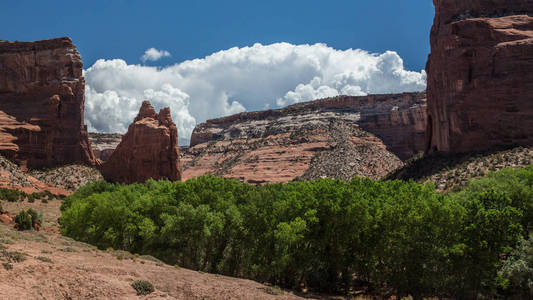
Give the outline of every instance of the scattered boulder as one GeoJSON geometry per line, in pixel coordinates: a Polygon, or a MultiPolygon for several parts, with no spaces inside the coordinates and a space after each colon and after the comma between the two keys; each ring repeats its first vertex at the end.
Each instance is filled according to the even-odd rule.
{"type": "Polygon", "coordinates": [[[125,183],[143,182],[151,178],[156,179],[181,180],[181,167],[179,157],[179,149],[177,143],[178,135],[177,128],[172,120],[169,108],[164,108],[157,114],[149,101],[144,101],[137,116],[132,124],[129,126],[128,131],[122,138],[122,140],[110,157],[102,166],[101,170],[104,177],[107,181],[125,183]]]}
{"type": "Polygon", "coordinates": [[[533,0],[478,0],[474,1],[454,0],[434,0],[436,13],[431,33],[431,52],[426,69],[428,75],[427,87],[428,122],[426,140],[426,153],[455,153],[485,150],[498,145],[533,145],[533,139],[533,48],[533,0]]]}
{"type": "Polygon", "coordinates": [[[94,165],[96,161],[88,140],[87,128],[84,124],[84,99],[85,81],[82,75],[82,62],[80,54],[70,38],[59,38],[34,42],[18,42],[0,41],[0,154],[17,163],[22,169],[31,168],[48,168],[78,162],[94,165]]]}
{"type": "Polygon", "coordinates": [[[16,224],[12,218],[7,214],[0,214],[0,222],[10,226],[15,226],[16,224]]]}

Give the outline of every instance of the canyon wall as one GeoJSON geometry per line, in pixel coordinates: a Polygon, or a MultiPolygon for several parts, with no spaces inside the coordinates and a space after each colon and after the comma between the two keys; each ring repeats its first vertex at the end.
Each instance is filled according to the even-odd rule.
{"type": "Polygon", "coordinates": [[[170,109],[166,108],[160,110],[159,114],[156,113],[154,108],[148,101],[144,101],[137,116],[129,127],[127,132],[122,138],[120,143],[106,162],[102,164],[101,170],[102,174],[107,181],[124,183],[128,184],[137,182],[142,183],[151,178],[156,179],[181,180],[181,168],[179,154],[179,149],[177,144],[178,136],[177,128],[171,118],[170,109]]]}
{"type": "Polygon", "coordinates": [[[423,150],[426,119],[426,106],[425,93],[406,93],[389,95],[373,95],[361,97],[342,96],[297,104],[281,109],[242,113],[227,117],[210,120],[197,126],[192,133],[190,147],[182,153],[183,174],[185,179],[209,173],[234,178],[251,183],[286,182],[299,178],[310,179],[321,177],[330,177],[346,179],[356,176],[379,178],[402,164],[401,159],[406,159],[423,150]]]}
{"type": "Polygon", "coordinates": [[[33,42],[16,42],[0,41],[0,154],[14,161],[23,168],[48,168],[78,162],[94,165],[96,161],[88,140],[87,129],[84,123],[84,93],[85,83],[82,73],[82,58],[69,37],[49,40],[33,42]]]}
{"type": "Polygon", "coordinates": [[[426,69],[428,76],[427,83],[428,117],[426,153],[452,153],[484,150],[497,145],[533,145],[533,139],[533,41],[533,0],[434,0],[436,11],[434,23],[431,32],[431,52],[426,69]]]}
{"type": "Polygon", "coordinates": [[[121,141],[123,136],[122,134],[114,133],[109,134],[105,133],[89,133],[89,140],[91,144],[95,157],[102,162],[104,162],[108,160],[121,141]]]}

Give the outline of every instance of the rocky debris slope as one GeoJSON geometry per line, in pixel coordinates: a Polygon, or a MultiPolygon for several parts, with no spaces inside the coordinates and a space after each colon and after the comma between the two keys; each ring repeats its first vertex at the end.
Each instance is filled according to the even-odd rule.
{"type": "Polygon", "coordinates": [[[494,145],[533,145],[533,139],[533,41],[533,0],[483,0],[471,1],[449,0],[434,0],[436,11],[434,23],[431,32],[431,53],[426,69],[428,76],[427,82],[428,116],[427,152],[456,153],[488,149],[494,145]]]}
{"type": "Polygon", "coordinates": [[[0,156],[0,188],[5,188],[18,190],[29,194],[34,193],[49,192],[56,195],[68,195],[69,191],[65,188],[59,187],[53,184],[46,183],[21,170],[17,165],[4,157],[0,156]]]}
{"type": "Polygon", "coordinates": [[[425,114],[425,93],[407,93],[392,95],[374,95],[363,97],[354,97],[342,96],[293,105],[283,109],[244,113],[218,119],[210,120],[196,127],[191,138],[191,146],[182,155],[184,179],[195,177],[208,173],[234,178],[251,183],[286,182],[300,178],[307,179],[326,177],[349,179],[356,175],[377,178],[381,177],[402,164],[399,158],[407,158],[423,150],[424,144],[425,114]]]}
{"type": "Polygon", "coordinates": [[[80,55],[70,38],[59,38],[50,40],[31,42],[16,42],[0,41],[0,153],[24,168],[36,168],[53,167],[75,162],[80,162],[95,165],[95,158],[89,143],[83,117],[84,113],[84,93],[85,83],[82,73],[82,63],[80,55]]]}
{"type": "Polygon", "coordinates": [[[384,179],[414,180],[421,183],[432,182],[439,191],[451,191],[459,189],[467,185],[469,180],[483,177],[489,173],[506,168],[522,168],[533,164],[533,148],[515,147],[510,149],[500,148],[495,148],[490,150],[479,152],[461,153],[450,155],[435,155],[423,157],[422,156],[416,157],[408,161],[405,166],[401,167],[387,175],[384,179]]]}
{"type": "Polygon", "coordinates": [[[103,177],[98,169],[89,166],[73,164],[45,170],[33,170],[29,172],[31,176],[47,184],[65,189],[69,191],[74,191],[83,186],[89,183],[103,180],[103,177]]]}
{"type": "Polygon", "coordinates": [[[309,167],[299,179],[308,180],[313,180],[319,178],[336,178],[344,180],[349,180],[356,176],[361,177],[369,177],[375,179],[379,179],[388,172],[403,165],[402,161],[392,153],[386,150],[385,146],[380,139],[365,131],[344,122],[334,122],[328,131],[328,135],[331,139],[329,150],[317,153],[310,162],[309,167]]]}
{"type": "Polygon", "coordinates": [[[96,158],[103,162],[108,160],[111,155],[121,141],[123,135],[115,133],[111,134],[101,133],[89,133],[89,139],[94,153],[96,158]]]}
{"type": "Polygon", "coordinates": [[[150,178],[158,179],[181,180],[181,169],[179,153],[179,149],[177,143],[177,128],[171,118],[170,109],[166,108],[160,110],[159,114],[156,114],[155,110],[149,101],[144,101],[137,116],[132,124],[129,126],[128,131],[122,138],[122,140],[110,157],[102,166],[101,170],[104,177],[107,181],[126,183],[143,182],[150,178]]]}

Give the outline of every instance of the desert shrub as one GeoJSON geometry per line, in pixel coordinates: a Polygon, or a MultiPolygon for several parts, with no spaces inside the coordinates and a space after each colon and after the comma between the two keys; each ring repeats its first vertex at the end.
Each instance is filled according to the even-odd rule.
{"type": "Polygon", "coordinates": [[[16,215],[15,219],[16,227],[19,230],[28,230],[32,229],[32,216],[27,212],[23,210],[22,210],[16,215]]]}
{"type": "Polygon", "coordinates": [[[17,190],[4,188],[0,188],[0,199],[3,199],[8,201],[9,202],[15,202],[19,200],[23,194],[17,190]]]}
{"type": "Polygon", "coordinates": [[[26,197],[28,200],[28,202],[32,203],[36,200],[42,198],[43,193],[39,193],[33,192],[35,193],[27,194],[26,197]]]}
{"type": "Polygon", "coordinates": [[[1,201],[0,204],[0,214],[4,212],[1,201]]]}
{"type": "Polygon", "coordinates": [[[62,248],[58,249],[59,251],[66,252],[72,252],[70,253],[78,252],[77,250],[71,247],[65,247],[67,248],[62,248]]]}
{"type": "Polygon", "coordinates": [[[139,295],[147,295],[151,293],[155,290],[153,285],[149,282],[145,280],[135,280],[131,285],[136,291],[138,296],[139,295]]]}
{"type": "Polygon", "coordinates": [[[27,254],[21,252],[15,251],[10,251],[2,250],[0,253],[0,257],[2,257],[6,260],[11,263],[16,263],[24,261],[26,258],[27,254]]]}
{"type": "Polygon", "coordinates": [[[347,292],[354,289],[416,297],[451,296],[459,298],[470,298],[480,294],[495,297],[502,280],[498,273],[501,261],[513,248],[532,222],[531,187],[533,180],[533,168],[521,170],[505,170],[471,183],[462,192],[446,195],[436,193],[433,186],[401,181],[378,181],[356,178],[348,182],[330,179],[253,186],[233,180],[208,175],[182,182],[148,180],[145,184],[117,185],[101,182],[87,185],[65,199],[62,205],[61,230],[63,234],[105,249],[109,247],[156,257],[166,263],[200,271],[248,278],[285,287],[304,287],[331,292],[347,292]]]}
{"type": "Polygon", "coordinates": [[[2,263],[2,265],[6,271],[7,269],[8,271],[13,269],[13,265],[9,263],[2,263]]]}
{"type": "Polygon", "coordinates": [[[53,262],[50,258],[42,256],[39,256],[35,257],[35,259],[48,263],[53,263],[53,262]]]}
{"type": "Polygon", "coordinates": [[[41,224],[42,222],[42,213],[40,213],[31,208],[27,210],[27,213],[31,216],[32,226],[33,226],[36,224],[41,224]]]}

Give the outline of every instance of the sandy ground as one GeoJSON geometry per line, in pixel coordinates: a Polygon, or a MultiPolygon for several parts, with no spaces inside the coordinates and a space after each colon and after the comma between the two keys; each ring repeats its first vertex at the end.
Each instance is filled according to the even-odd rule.
{"type": "Polygon", "coordinates": [[[44,213],[43,231],[18,231],[9,226],[0,223],[0,299],[215,299],[303,299],[288,291],[283,291],[275,287],[271,287],[252,281],[198,272],[164,264],[150,257],[141,257],[124,252],[111,250],[101,251],[90,245],[78,242],[58,234],[56,221],[59,214],[60,201],[56,200],[44,204],[38,200],[33,203],[24,202],[12,203],[2,201],[3,209],[14,212],[31,207],[44,213]],[[142,279],[151,282],[155,287],[155,292],[145,296],[137,296],[131,285],[133,281],[142,279]],[[18,252],[22,253],[23,261],[15,262],[10,254],[18,252]]]}

